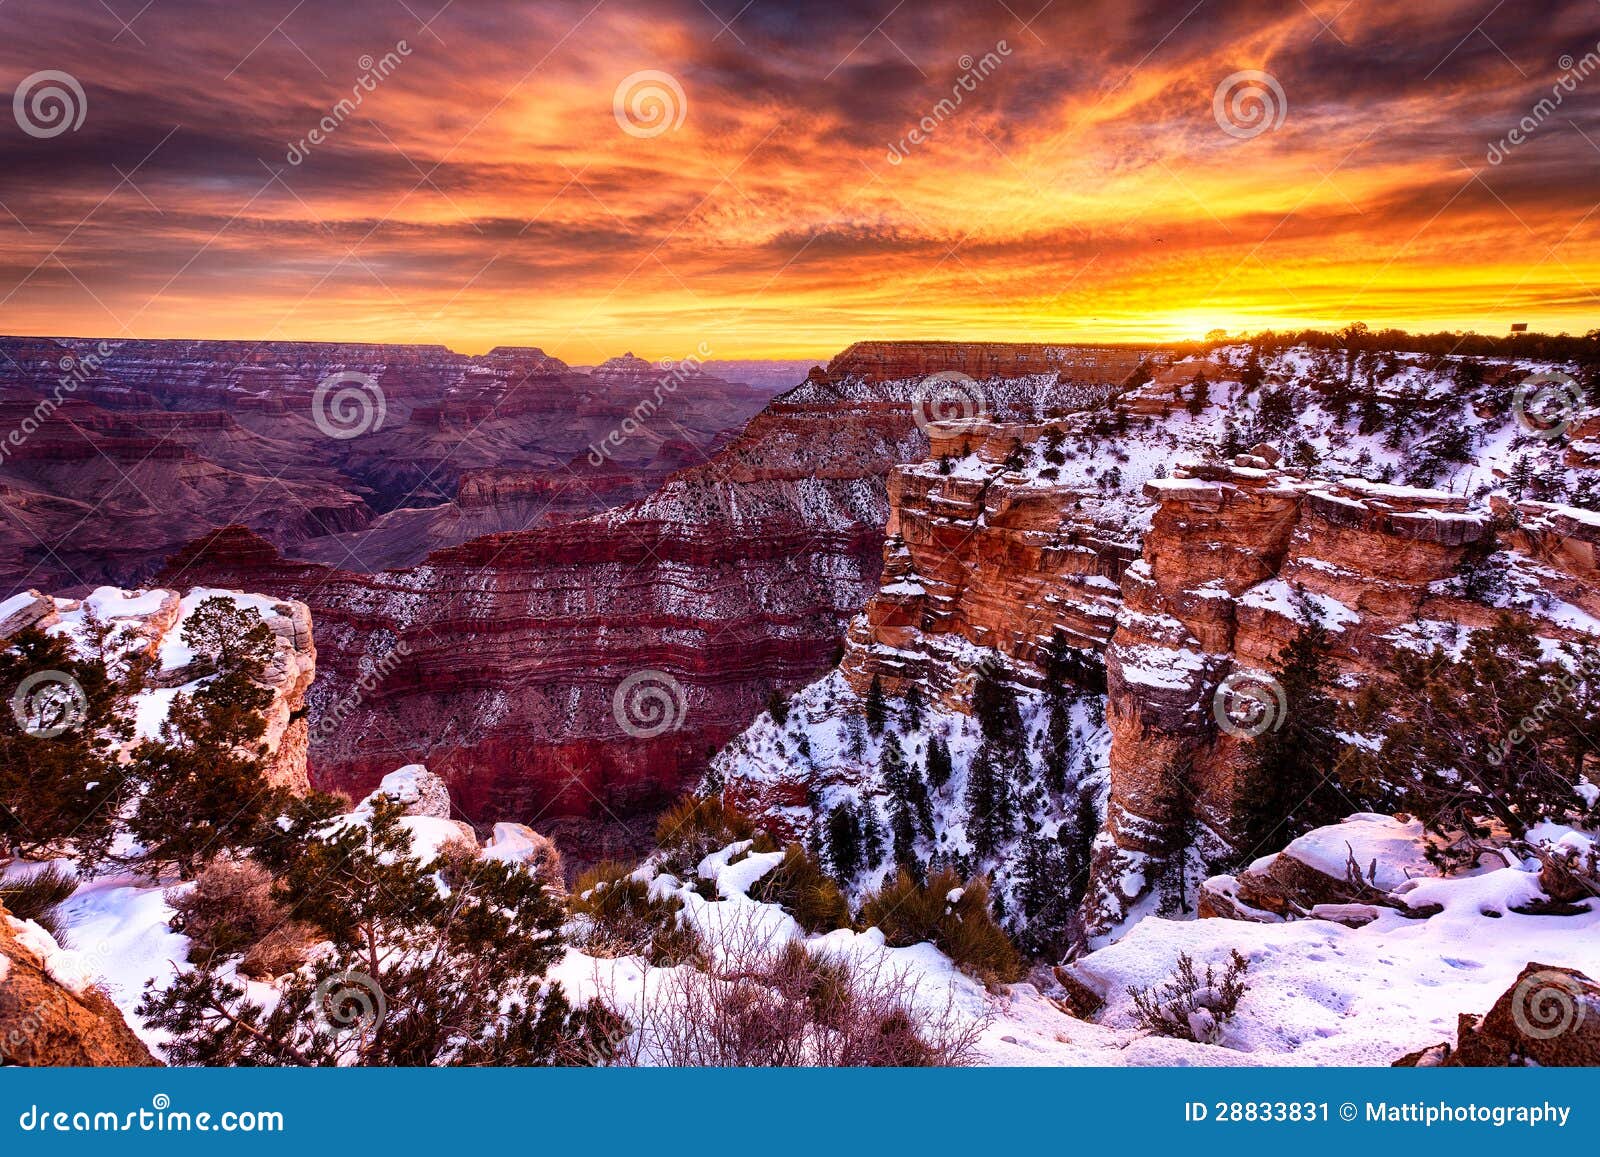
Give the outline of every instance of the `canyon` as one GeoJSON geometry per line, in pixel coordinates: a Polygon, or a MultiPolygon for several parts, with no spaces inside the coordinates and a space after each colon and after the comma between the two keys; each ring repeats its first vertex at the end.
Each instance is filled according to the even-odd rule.
{"type": "Polygon", "coordinates": [[[648,493],[669,473],[704,459],[763,406],[773,391],[715,377],[696,355],[662,367],[627,354],[581,372],[533,347],[499,347],[476,357],[441,347],[347,343],[188,341],[0,337],[0,546],[0,586],[84,593],[98,583],[143,584],[187,541],[225,524],[246,525],[294,556],[362,572],[417,562],[429,551],[480,535],[581,517],[648,493]],[[600,455],[593,448],[615,434],[617,442],[600,455]]]}
{"type": "MultiPolygon", "coordinates": [[[[858,727],[867,700],[881,692],[894,721],[914,691],[930,717],[921,727],[889,725],[913,766],[923,765],[935,736],[949,746],[955,774],[934,800],[934,834],[921,853],[977,867],[960,798],[978,742],[972,704],[980,672],[996,669],[1020,698],[1034,777],[1043,755],[1050,641],[1065,642],[1075,674],[1071,776],[1063,798],[1024,797],[1024,829],[1052,838],[1070,829],[1080,795],[1092,797],[1100,826],[1081,918],[1089,935],[1112,935],[1143,912],[1158,868],[1159,815],[1174,789],[1194,798],[1206,860],[1245,859],[1269,851],[1232,843],[1234,779],[1262,711],[1274,723],[1273,675],[1283,649],[1313,617],[1327,629],[1341,697],[1386,681],[1396,650],[1448,646],[1507,615],[1530,626],[1545,649],[1600,638],[1599,513],[1568,500],[1593,500],[1585,464],[1559,439],[1542,437],[1519,422],[1507,402],[1528,366],[1490,361],[1476,390],[1459,390],[1449,361],[1403,354],[1381,389],[1387,430],[1356,431],[1319,384],[1313,352],[1294,348],[1264,359],[1263,381],[1253,389],[1240,384],[1244,349],[1175,360],[1107,406],[1043,422],[982,419],[930,424],[928,458],[892,470],[881,586],[851,624],[839,669],[798,694],[779,720],[765,714],[716,759],[713,778],[733,802],[788,838],[814,839],[827,813],[844,803],[886,816],[893,794],[879,770],[883,742],[858,727]],[[1440,428],[1465,430],[1468,450],[1441,465],[1428,449],[1440,428]],[[1491,599],[1463,586],[1469,560],[1505,578],[1491,599]],[[1292,425],[1271,429],[1272,395],[1293,396],[1292,425]],[[1521,495],[1508,477],[1538,474],[1542,499],[1521,495]],[[1202,373],[1211,397],[1189,406],[1181,391],[1202,373]],[[1377,480],[1420,470],[1439,474],[1428,486],[1377,480]]],[[[1024,836],[984,862],[1004,900],[1014,901],[1024,836]]]]}
{"type": "Polygon", "coordinates": [[[1027,418],[1091,406],[1139,363],[1128,350],[861,343],[772,402],[709,461],[678,471],[647,497],[581,520],[481,538],[434,552],[419,566],[369,574],[290,559],[249,528],[228,527],[192,543],[169,562],[159,580],[265,591],[306,602],[315,616],[321,675],[311,693],[313,783],[359,795],[399,763],[423,762],[443,777],[467,818],[517,818],[559,838],[573,861],[642,848],[654,812],[701,776],[712,753],[747,724],[771,694],[788,694],[829,667],[846,624],[878,586],[888,502],[883,481],[893,466],[926,452],[924,366],[960,375],[1002,364],[1028,369],[1023,376],[994,380],[984,404],[1000,417],[1027,418]]]}

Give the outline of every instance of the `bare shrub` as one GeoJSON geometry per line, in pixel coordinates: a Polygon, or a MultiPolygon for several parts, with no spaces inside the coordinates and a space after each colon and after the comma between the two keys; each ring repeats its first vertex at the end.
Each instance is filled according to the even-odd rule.
{"type": "MultiPolygon", "coordinates": [[[[976,1062],[976,1043],[988,1020],[964,1016],[955,1006],[953,993],[922,998],[919,981],[908,969],[893,967],[887,954],[879,950],[861,959],[811,949],[797,940],[774,945],[757,908],[724,920],[704,968],[681,968],[659,973],[627,1015],[635,1031],[619,1045],[616,1063],[626,1065],[777,1067],[798,1066],[961,1066],[976,1062]]],[[[608,997],[609,1004],[624,1008],[627,1002],[608,997]]]]}
{"type": "Polygon", "coordinates": [[[1233,1018],[1240,1000],[1249,987],[1242,981],[1249,962],[1236,950],[1232,950],[1230,961],[1219,978],[1208,963],[1203,981],[1196,971],[1193,959],[1186,953],[1180,953],[1173,976],[1160,985],[1147,988],[1129,987],[1139,1024],[1154,1034],[1209,1044],[1217,1043],[1223,1025],[1233,1018]]]}
{"type": "Polygon", "coordinates": [[[197,876],[191,885],[168,889],[164,898],[175,913],[170,926],[191,939],[191,962],[216,951],[229,956],[243,951],[285,917],[271,896],[271,876],[265,869],[249,861],[235,863],[216,860],[197,876]]]}
{"type": "MultiPolygon", "coordinates": [[[[655,835],[662,869],[684,878],[693,876],[702,858],[735,842],[758,837],[753,825],[748,818],[724,803],[720,795],[702,797],[689,795],[667,810],[659,819],[655,835]]],[[[756,851],[775,850],[770,841],[761,835],[756,851]]]]}
{"type": "Polygon", "coordinates": [[[749,896],[759,901],[778,904],[787,909],[807,932],[817,933],[850,926],[851,916],[849,905],[838,885],[806,852],[801,845],[792,842],[784,850],[784,858],[777,866],[762,876],[749,890],[749,896]]]}

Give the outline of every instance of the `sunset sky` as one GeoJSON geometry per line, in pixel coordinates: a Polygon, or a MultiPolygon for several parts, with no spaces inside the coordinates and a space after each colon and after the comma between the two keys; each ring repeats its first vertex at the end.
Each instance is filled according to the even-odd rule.
{"type": "Polygon", "coordinates": [[[440,342],[471,353],[499,344],[534,344],[577,364],[623,352],[678,358],[705,343],[715,357],[824,356],[864,338],[1129,340],[1349,321],[1503,333],[1511,322],[1576,333],[1600,326],[1600,2],[1310,0],[1266,3],[997,0],[748,1],[262,0],[223,6],[171,0],[10,0],[0,5],[0,79],[8,96],[41,71],[68,73],[83,90],[82,125],[45,136],[26,100],[0,109],[0,333],[440,342]],[[619,83],[648,70],[671,106],[664,133],[614,107],[619,83]],[[1220,83],[1245,69],[1267,74],[1283,94],[1253,82],[1270,106],[1214,107],[1220,83]],[[392,64],[351,113],[333,111],[389,53],[392,64]],[[326,117],[336,127],[293,164],[288,155],[326,117]]]}

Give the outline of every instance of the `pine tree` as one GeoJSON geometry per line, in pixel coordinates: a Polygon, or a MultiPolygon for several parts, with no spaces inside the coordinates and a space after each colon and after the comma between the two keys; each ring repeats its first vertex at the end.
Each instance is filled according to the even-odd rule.
{"type": "Polygon", "coordinates": [[[1095,792],[1080,778],[1074,811],[1070,824],[1063,826],[1057,838],[1065,838],[1064,846],[1067,856],[1067,874],[1070,900],[1076,906],[1087,890],[1092,867],[1094,843],[1099,833],[1100,818],[1095,801],[1095,792]]]}
{"type": "Polygon", "coordinates": [[[887,707],[881,677],[874,673],[865,701],[865,716],[869,730],[874,736],[881,735],[887,718],[887,707]]]}
{"type": "Polygon", "coordinates": [[[787,699],[775,687],[769,695],[767,702],[767,711],[779,728],[786,726],[789,715],[789,704],[787,699]]]}
{"type": "Polygon", "coordinates": [[[1065,792],[1072,753],[1070,719],[1070,703],[1064,696],[1054,694],[1047,696],[1047,718],[1042,757],[1042,769],[1044,785],[1054,795],[1059,796],[1065,792]]]}
{"type": "Polygon", "coordinates": [[[0,853],[8,846],[24,853],[38,853],[69,839],[78,858],[92,863],[109,849],[125,788],[114,748],[130,731],[119,709],[123,691],[100,658],[78,659],[67,640],[30,628],[6,640],[0,653],[0,830],[0,853]]]}
{"type": "Polygon", "coordinates": [[[1023,469],[1026,459],[1024,446],[1019,438],[1014,437],[1002,465],[1005,470],[1012,471],[1019,471],[1023,469]]]}
{"type": "Polygon", "coordinates": [[[885,853],[885,834],[876,807],[869,801],[863,800],[858,803],[858,824],[861,835],[861,853],[863,866],[868,869],[875,869],[882,863],[885,853]]]}
{"type": "Polygon", "coordinates": [[[1203,372],[1197,371],[1192,382],[1191,390],[1187,400],[1186,407],[1189,414],[1196,417],[1202,414],[1209,404],[1209,383],[1203,372]]]}
{"type": "Polygon", "coordinates": [[[1337,706],[1329,693],[1337,672],[1330,658],[1327,631],[1318,622],[1304,622],[1295,638],[1280,651],[1275,678],[1284,695],[1283,721],[1249,741],[1234,786],[1235,842],[1245,863],[1266,851],[1277,849],[1314,827],[1336,822],[1353,809],[1340,787],[1336,766],[1342,744],[1338,737],[1337,706]]]}
{"type": "Polygon", "coordinates": [[[979,859],[993,858],[1013,833],[1016,815],[1009,753],[995,741],[987,738],[982,741],[969,769],[965,802],[968,815],[966,832],[979,859]]]}
{"type": "Polygon", "coordinates": [[[948,746],[942,738],[935,736],[929,741],[925,759],[927,783],[935,790],[943,788],[949,781],[953,772],[952,761],[948,746]]]}
{"type": "Polygon", "coordinates": [[[891,735],[884,743],[879,764],[879,772],[882,783],[888,795],[892,853],[895,861],[899,866],[914,870],[920,865],[915,850],[918,819],[909,790],[909,771],[903,750],[897,738],[891,735]]]}
{"type": "Polygon", "coordinates": [[[1010,750],[1019,750],[1023,736],[1020,712],[1014,691],[1006,680],[1006,668],[998,661],[991,658],[983,661],[979,668],[974,688],[972,703],[974,715],[985,738],[1000,744],[1010,750]]]}
{"type": "Polygon", "coordinates": [[[391,1066],[592,1064],[609,1058],[622,1022],[598,1003],[575,1012],[545,971],[562,957],[563,908],[546,880],[518,865],[442,855],[427,863],[417,857],[398,802],[380,799],[366,822],[332,826],[303,815],[291,834],[280,831],[270,857],[279,872],[275,896],[332,945],[279,987],[270,1009],[254,1001],[232,977],[233,962],[216,953],[192,970],[180,972],[166,990],[149,992],[138,1010],[149,1024],[167,1034],[167,1059],[182,1065],[311,1066],[391,1066]]]}
{"type": "Polygon", "coordinates": [[[1152,819],[1158,832],[1156,854],[1160,862],[1155,883],[1159,894],[1158,914],[1165,916],[1190,913],[1188,896],[1190,858],[1198,842],[1201,826],[1198,804],[1191,786],[1191,768],[1187,761],[1178,760],[1170,764],[1163,772],[1161,797],[1156,802],[1152,819]]]}
{"type": "Polygon", "coordinates": [[[1264,371],[1257,348],[1253,344],[1249,350],[1245,365],[1241,372],[1240,381],[1246,392],[1255,390],[1263,383],[1265,376],[1264,371]]]}
{"type": "Polygon", "coordinates": [[[275,648],[275,637],[256,609],[239,607],[233,600],[223,596],[210,596],[202,601],[185,619],[181,637],[184,643],[202,660],[214,670],[223,671],[241,670],[258,672],[273,659],[275,648]]]}
{"type": "Polygon", "coordinates": [[[912,681],[906,691],[902,713],[902,725],[909,734],[920,731],[923,724],[925,705],[924,698],[920,683],[912,681]]]}
{"type": "Polygon", "coordinates": [[[1023,926],[1020,944],[1031,956],[1059,958],[1067,946],[1075,908],[1071,895],[1070,867],[1066,851],[1057,840],[1035,835],[1024,841],[1014,894],[1023,926]]]}
{"type": "Polygon", "coordinates": [[[153,872],[173,863],[186,880],[217,854],[246,845],[269,810],[281,804],[281,793],[270,790],[264,779],[265,710],[274,694],[259,682],[274,646],[272,634],[254,608],[239,608],[228,599],[216,597],[205,600],[184,625],[182,640],[216,671],[194,691],[174,698],[158,739],[142,741],[134,750],[128,767],[129,782],[134,785],[134,804],[127,827],[145,849],[142,867],[153,872]]]}
{"type": "Polygon", "coordinates": [[[857,810],[846,801],[835,806],[827,813],[826,826],[827,859],[835,877],[847,883],[859,872],[862,864],[862,832],[857,810]]]}
{"type": "Polygon", "coordinates": [[[1409,692],[1381,713],[1386,732],[1381,750],[1361,759],[1365,777],[1438,831],[1476,830],[1482,816],[1497,818],[1515,838],[1544,818],[1560,820],[1584,810],[1573,786],[1586,776],[1586,760],[1592,756],[1595,717],[1600,713],[1600,647],[1570,647],[1566,664],[1547,658],[1530,626],[1502,614],[1493,627],[1475,631],[1458,659],[1443,651],[1422,655],[1397,650],[1394,676],[1409,692]]]}
{"type": "Polygon", "coordinates": [[[1510,485],[1515,492],[1515,496],[1520,498],[1533,484],[1534,472],[1533,466],[1527,455],[1523,454],[1518,457],[1514,463],[1508,479],[1510,485]]]}

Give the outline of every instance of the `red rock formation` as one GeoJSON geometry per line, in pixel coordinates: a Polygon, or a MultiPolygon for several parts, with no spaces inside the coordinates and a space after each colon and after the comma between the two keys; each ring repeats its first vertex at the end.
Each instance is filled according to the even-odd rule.
{"type": "Polygon", "coordinates": [[[158,1064],[105,993],[74,978],[61,979],[50,966],[58,951],[51,937],[36,925],[15,920],[0,904],[0,1065],[35,1066],[150,1066],[158,1064]]]}
{"type": "Polygon", "coordinates": [[[80,592],[100,582],[137,585],[184,543],[229,522],[247,525],[279,546],[347,568],[370,570],[419,561],[428,551],[488,533],[585,515],[647,493],[671,472],[704,459],[766,400],[769,392],[689,371],[672,375],[639,359],[614,359],[591,377],[535,349],[503,347],[473,358],[435,346],[0,338],[0,495],[13,515],[0,531],[0,595],[31,585],[80,592]],[[334,438],[319,426],[314,402],[317,384],[334,372],[367,377],[383,395],[383,412],[352,438],[334,438]],[[462,511],[451,502],[465,473],[489,469],[547,476],[553,493],[462,511]],[[622,430],[599,463],[588,463],[591,447],[622,430]]]}
{"type": "MultiPolygon", "coordinates": [[[[774,402],[707,463],[676,473],[650,497],[582,521],[484,537],[430,555],[421,566],[367,576],[285,560],[256,536],[237,529],[198,543],[171,562],[168,575],[271,591],[308,601],[317,620],[321,679],[313,692],[312,780],[360,795],[398,763],[425,762],[446,779],[460,808],[477,821],[517,819],[566,837],[559,816],[620,820],[648,811],[698,778],[711,752],[747,723],[773,689],[799,686],[824,670],[848,622],[878,585],[888,508],[882,478],[895,463],[922,457],[924,444],[910,405],[920,380],[870,383],[835,368],[834,379],[810,381],[774,402]],[[625,721],[617,696],[634,675],[663,685],[667,729],[625,721]]],[[[996,414],[1029,413],[1064,396],[1054,373],[988,387],[996,414]]],[[[1013,515],[1018,542],[1036,537],[1020,494],[1013,515]]]]}
{"type": "MultiPolygon", "coordinates": [[[[1440,583],[1454,576],[1468,547],[1494,532],[1487,514],[1469,513],[1463,496],[1352,480],[1336,483],[1306,482],[1291,472],[1253,467],[1209,467],[1179,471],[1180,476],[1150,483],[1146,492],[1159,503],[1140,561],[1125,573],[1116,631],[1107,649],[1108,717],[1112,730],[1110,827],[1117,845],[1096,870],[1101,923],[1115,921],[1144,884],[1136,866],[1152,848],[1149,824],[1170,768],[1185,768],[1213,831],[1224,837],[1229,830],[1234,774],[1247,740],[1218,727],[1217,699],[1221,682],[1235,672],[1264,680],[1299,627],[1298,597],[1307,597],[1331,633],[1332,660],[1353,685],[1384,677],[1393,653],[1424,620],[1481,627],[1494,621],[1494,609],[1453,596],[1440,583]]],[[[1580,515],[1529,506],[1527,523],[1504,543],[1548,562],[1547,587],[1593,605],[1595,572],[1583,543],[1568,545],[1558,527],[1592,533],[1580,515]]],[[[1579,632],[1536,609],[1529,613],[1538,632],[1553,639],[1577,639],[1579,632]]]]}

